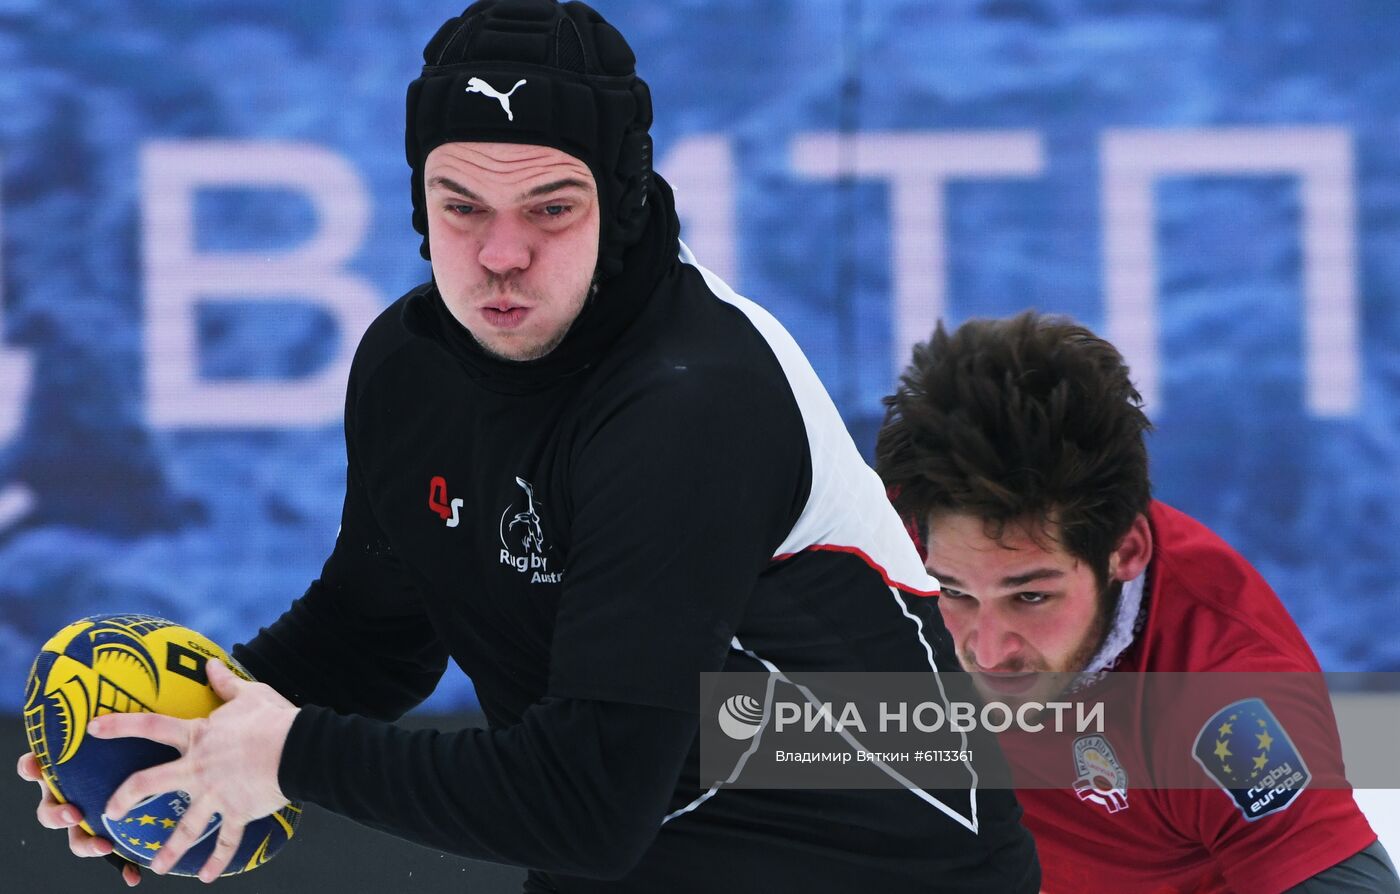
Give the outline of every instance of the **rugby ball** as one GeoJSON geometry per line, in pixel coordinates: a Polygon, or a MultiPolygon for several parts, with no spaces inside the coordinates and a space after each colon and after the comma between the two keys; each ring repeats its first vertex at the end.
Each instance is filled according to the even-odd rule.
{"type": "MultiPolygon", "coordinates": [[[[115,853],[140,866],[148,866],[175,828],[191,801],[187,792],[157,793],[114,822],[101,814],[111,794],[132,772],[176,759],[180,754],[171,747],[140,738],[104,739],[84,736],[90,720],[107,713],[150,712],[186,719],[206,716],[223,702],[209,684],[205,670],[208,659],[217,658],[245,680],[253,678],[221,648],[197,632],[158,617],[135,614],[92,616],[67,625],[44,644],[28,676],[24,713],[27,738],[47,785],[58,801],[76,805],[83,815],[82,829],[112,841],[115,853]]],[[[267,817],[248,824],[239,846],[224,875],[237,874],[264,864],[294,836],[302,806],[292,802],[267,817]]],[[[172,869],[170,874],[195,876],[215,847],[220,819],[217,813],[198,840],[172,869]]]]}

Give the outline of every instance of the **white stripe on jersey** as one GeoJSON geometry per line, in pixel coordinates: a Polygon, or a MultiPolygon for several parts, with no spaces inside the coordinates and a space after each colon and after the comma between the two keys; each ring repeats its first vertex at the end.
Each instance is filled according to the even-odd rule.
{"type": "MultiPolygon", "coordinates": [[[[710,788],[688,804],[666,815],[661,822],[661,826],[677,817],[693,811],[712,797],[725,785],[732,783],[738,778],[749,758],[756,752],[771,715],[775,682],[780,680],[796,687],[813,706],[821,707],[823,703],[808,687],[794,683],[772,662],[745,648],[737,636],[732,639],[731,648],[744,654],[763,665],[769,674],[763,706],[763,715],[759,730],[751,745],[739,759],[727,779],[715,781],[710,788]]],[[[911,794],[935,808],[974,834],[978,834],[979,824],[977,813],[977,773],[968,760],[962,761],[971,778],[968,789],[970,817],[965,817],[955,809],[923,789],[883,761],[873,759],[869,762],[899,783],[911,794]]],[[[907,611],[895,587],[889,590],[905,616],[915,623],[920,640],[924,645],[946,711],[950,706],[940,675],[933,663],[932,649],[923,636],[921,620],[907,611]]],[[[843,726],[836,731],[857,753],[869,751],[843,726]]],[[[961,732],[962,750],[968,752],[966,732],[961,732]]]]}
{"type": "Polygon", "coordinates": [[[920,595],[936,595],[940,584],[926,572],[910,537],[890,505],[882,482],[860,455],[828,393],[794,339],[772,315],[752,301],[734,292],[722,279],[698,263],[687,245],[680,243],[680,260],[698,269],[714,296],[743,312],[777,357],[799,406],[809,443],[812,467],[811,494],[797,522],[775,554],[775,559],[810,549],[826,549],[854,553],[881,572],[887,584],[920,595]]]}

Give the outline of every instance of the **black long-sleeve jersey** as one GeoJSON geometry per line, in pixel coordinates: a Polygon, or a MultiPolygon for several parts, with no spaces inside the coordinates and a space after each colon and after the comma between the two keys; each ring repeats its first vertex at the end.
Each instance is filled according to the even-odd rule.
{"type": "Polygon", "coordinates": [[[354,359],[345,407],[348,477],[341,532],[320,577],[282,617],[234,654],[251,672],[303,706],[287,739],[278,776],[283,791],[406,839],[467,856],[530,867],[532,891],[1037,891],[1038,864],[1011,792],[964,790],[739,791],[701,782],[696,754],[700,673],[708,671],[947,671],[955,667],[940,621],[925,599],[935,585],[796,342],[770,315],[700,267],[680,242],[670,191],[658,177],[651,224],[620,276],[604,284],[556,351],[537,361],[511,364],[488,357],[450,315],[432,283],[411,291],[371,324],[354,359]],[[431,693],[451,657],[471,678],[491,728],[453,732],[402,729],[391,722],[431,693]]]}

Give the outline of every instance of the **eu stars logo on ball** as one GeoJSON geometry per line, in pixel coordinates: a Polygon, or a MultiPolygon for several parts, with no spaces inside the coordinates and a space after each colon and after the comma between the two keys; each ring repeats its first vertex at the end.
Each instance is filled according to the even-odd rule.
{"type": "MultiPolygon", "coordinates": [[[[207,716],[222,703],[209,684],[205,669],[208,659],[219,659],[241,677],[251,678],[216,644],[196,632],[155,616],[131,614],[94,616],[69,624],[44,644],[28,678],[24,712],[26,733],[47,785],[59,801],[74,804],[83,815],[83,830],[110,839],[117,855],[146,867],[165,844],[191,802],[187,792],[155,793],[115,822],[101,813],[116,788],[133,772],[178,758],[174,748],[141,738],[101,739],[85,735],[90,720],[107,713],[149,712],[185,719],[207,716]]],[[[294,836],[301,811],[300,805],[292,803],[249,825],[225,875],[243,872],[267,861],[294,836]]],[[[221,821],[217,814],[170,873],[194,876],[212,853],[221,821]]]]}

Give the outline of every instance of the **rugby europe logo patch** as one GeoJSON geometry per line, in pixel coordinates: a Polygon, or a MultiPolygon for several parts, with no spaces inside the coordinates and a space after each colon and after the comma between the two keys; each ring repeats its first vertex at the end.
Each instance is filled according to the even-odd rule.
{"type": "Polygon", "coordinates": [[[1194,758],[1211,778],[1232,798],[1246,820],[1251,822],[1287,808],[1310,782],[1311,775],[1291,739],[1261,698],[1248,698],[1226,706],[1209,719],[1199,733],[1194,748],[1194,758]]]}

